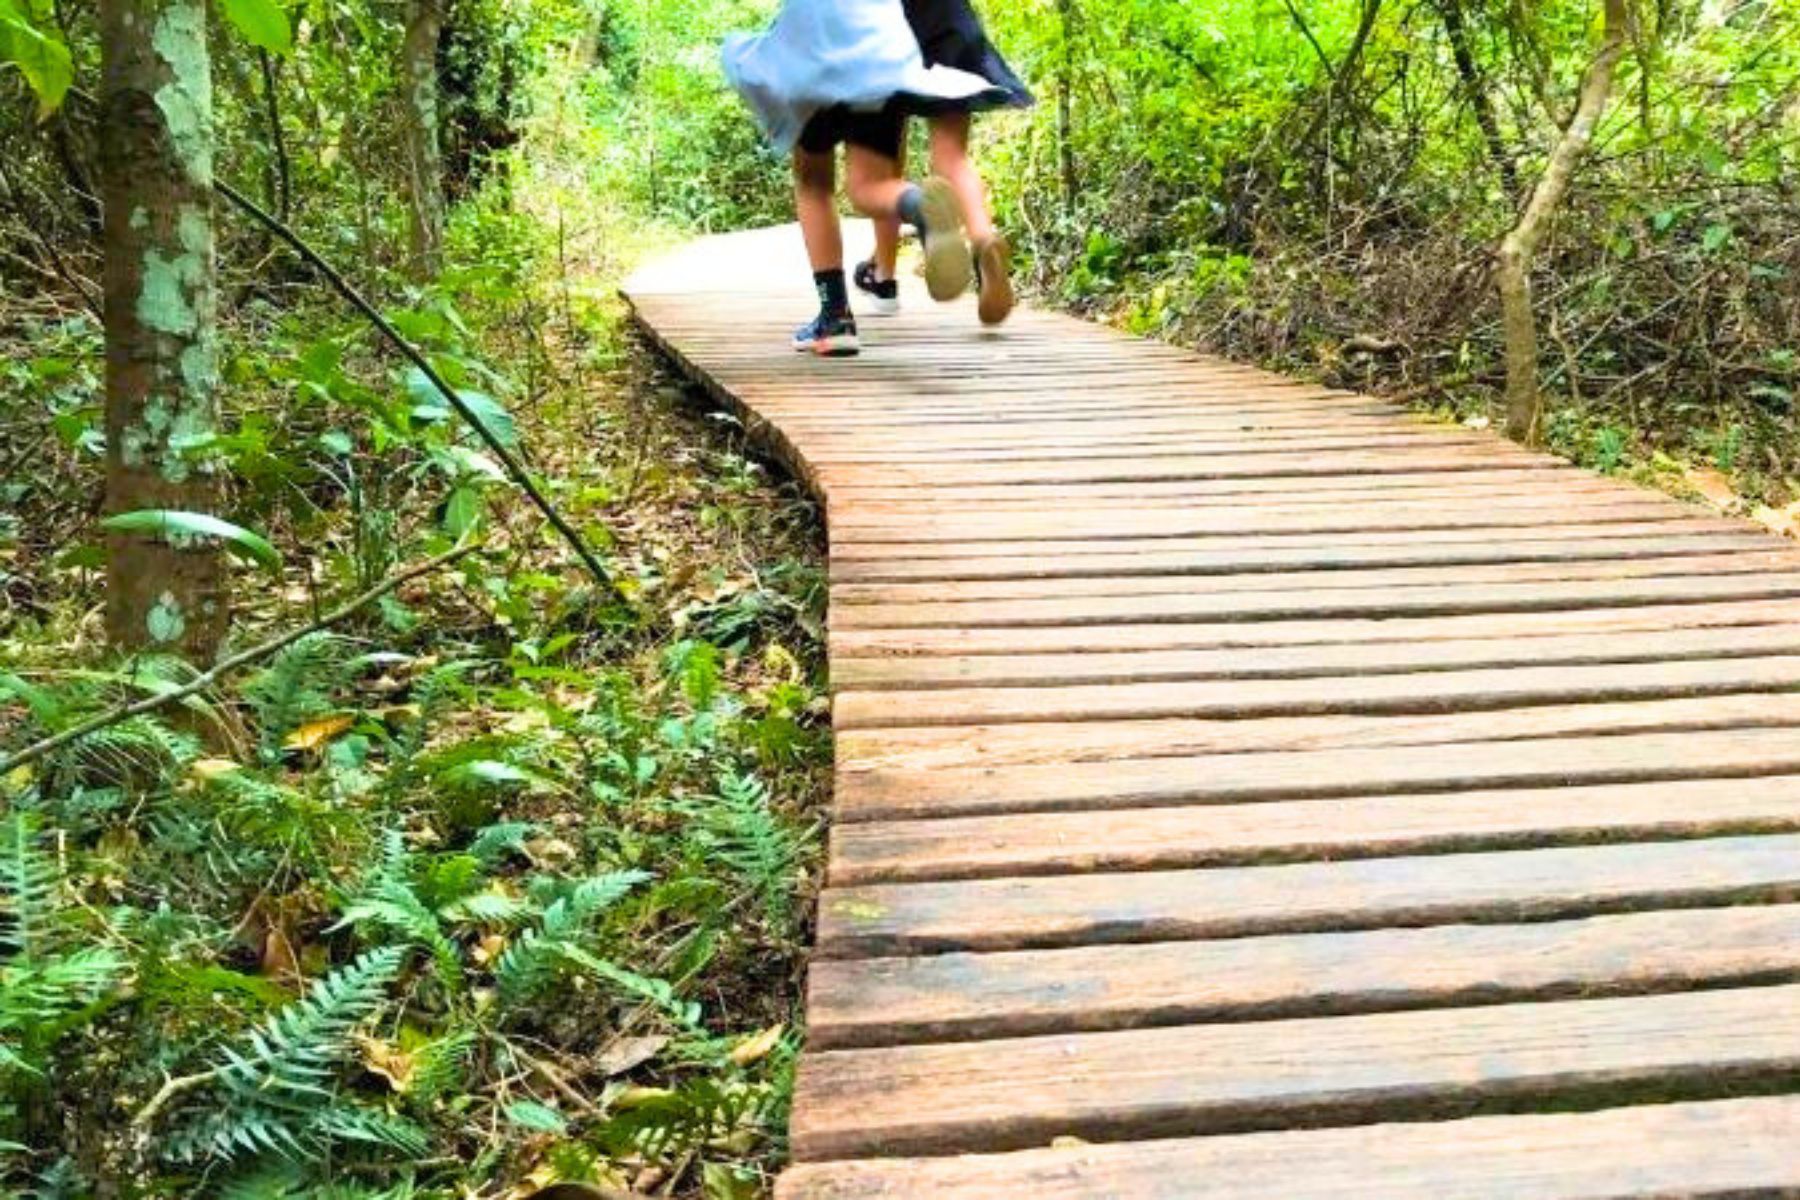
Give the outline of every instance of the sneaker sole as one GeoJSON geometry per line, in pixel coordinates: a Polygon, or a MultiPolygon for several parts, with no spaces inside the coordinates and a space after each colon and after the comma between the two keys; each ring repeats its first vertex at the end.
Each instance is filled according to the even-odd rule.
{"type": "Polygon", "coordinates": [[[963,216],[959,202],[947,181],[934,177],[923,185],[922,209],[926,228],[924,236],[924,273],[928,291],[934,300],[945,302],[954,300],[967,292],[973,277],[973,261],[963,233],[963,216]]]}
{"type": "Polygon", "coordinates": [[[879,317],[891,317],[899,314],[901,306],[899,299],[883,299],[865,294],[860,309],[861,315],[879,317]]]}
{"type": "Polygon", "coordinates": [[[855,336],[823,340],[812,343],[794,343],[793,348],[797,353],[814,355],[818,357],[833,358],[852,357],[860,354],[860,342],[855,336]]]}
{"type": "Polygon", "coordinates": [[[980,292],[978,304],[978,314],[981,322],[988,325],[997,325],[1004,322],[1016,306],[1016,297],[1010,276],[1010,247],[1003,237],[996,236],[982,247],[980,253],[980,292]]]}

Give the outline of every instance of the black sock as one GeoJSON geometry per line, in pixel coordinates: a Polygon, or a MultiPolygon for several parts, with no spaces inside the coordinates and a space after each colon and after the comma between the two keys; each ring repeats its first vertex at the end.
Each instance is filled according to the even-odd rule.
{"type": "Polygon", "coordinates": [[[923,191],[917,184],[909,184],[902,193],[896,205],[897,212],[901,219],[913,225],[922,235],[926,229],[923,208],[923,191]]]}
{"type": "Polygon", "coordinates": [[[828,316],[840,316],[849,312],[849,301],[844,269],[814,272],[815,285],[821,304],[822,311],[828,316]]]}

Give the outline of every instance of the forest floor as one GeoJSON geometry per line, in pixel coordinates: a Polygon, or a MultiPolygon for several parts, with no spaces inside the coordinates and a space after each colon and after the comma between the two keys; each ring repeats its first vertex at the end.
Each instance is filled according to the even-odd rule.
{"type": "MultiPolygon", "coordinates": [[[[558,1178],[708,1200],[763,1195],[782,1159],[804,953],[830,781],[820,522],[809,500],[755,458],[731,420],[702,406],[632,335],[612,290],[627,258],[573,260],[568,239],[479,211],[463,212],[459,236],[488,243],[482,263],[388,309],[439,365],[482,385],[555,502],[599,550],[620,594],[606,595],[469,441],[413,396],[401,364],[297,275],[284,279],[281,308],[241,306],[228,333],[234,515],[282,550],[276,575],[238,570],[235,649],[306,623],[334,601],[462,541],[479,549],[160,717],[129,720],[3,780],[9,902],[42,911],[38,957],[50,971],[84,967],[34,1032],[20,1025],[18,976],[0,980],[0,1113],[21,1137],[0,1140],[0,1190],[70,1198],[113,1188],[150,1196],[517,1197],[558,1178]],[[229,1069],[231,1057],[264,1053],[271,1071],[326,1070],[327,1091],[268,1104],[229,1069]]],[[[98,331],[73,308],[0,304],[0,423],[23,453],[0,458],[0,756],[117,702],[185,679],[180,664],[106,657],[93,503],[100,490],[98,331]]]]}

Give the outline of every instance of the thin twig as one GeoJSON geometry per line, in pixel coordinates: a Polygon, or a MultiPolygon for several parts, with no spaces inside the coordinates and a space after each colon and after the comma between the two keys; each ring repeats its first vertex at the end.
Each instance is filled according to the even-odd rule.
{"type": "Polygon", "coordinates": [[[233,671],[273,655],[308,636],[340,622],[403,585],[456,562],[480,547],[480,542],[463,544],[395,575],[356,596],[311,623],[226,658],[185,685],[109,709],[73,727],[39,741],[0,762],[0,776],[4,776],[63,747],[120,722],[149,713],[202,692],[233,671]]]}
{"type": "Polygon", "coordinates": [[[579,533],[546,498],[515,454],[489,429],[481,418],[431,364],[425,355],[404,337],[328,262],[287,225],[226,182],[214,180],[219,193],[279,237],[330,284],[417,368],[479,437],[532,502],[580,558],[586,568],[607,592],[617,599],[624,599],[604,566],[579,533]]]}

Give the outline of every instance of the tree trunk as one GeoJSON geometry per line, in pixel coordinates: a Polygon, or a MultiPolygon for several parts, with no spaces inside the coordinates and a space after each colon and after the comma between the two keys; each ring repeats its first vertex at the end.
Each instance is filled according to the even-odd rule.
{"type": "MultiPolygon", "coordinates": [[[[101,159],[104,197],[107,457],[106,508],[111,514],[152,508],[215,513],[221,496],[220,481],[203,448],[218,428],[212,193],[212,97],[204,0],[102,0],[100,7],[103,57],[101,159]]],[[[113,533],[108,538],[107,630],[120,649],[173,651],[203,663],[215,657],[228,624],[226,564],[217,543],[113,533]]]]}
{"type": "Polygon", "coordinates": [[[1474,57],[1460,0],[1439,0],[1438,7],[1453,53],[1453,57],[1490,156],[1500,176],[1509,202],[1515,203],[1519,188],[1516,167],[1504,144],[1492,99],[1474,57]]]}
{"type": "Polygon", "coordinates": [[[444,20],[445,0],[408,0],[400,77],[403,91],[401,129],[404,147],[410,226],[410,270],[416,280],[425,281],[435,278],[441,268],[446,207],[439,125],[439,91],[437,57],[444,20]]]}
{"type": "Polygon", "coordinates": [[[1576,111],[1554,149],[1521,217],[1502,240],[1498,251],[1496,276],[1502,307],[1506,373],[1507,433],[1515,439],[1529,444],[1537,441],[1540,429],[1541,397],[1538,387],[1538,349],[1530,279],[1534,256],[1607,107],[1616,67],[1625,43],[1626,22],[1625,0],[1605,0],[1605,19],[1602,46],[1583,80],[1576,111]]]}
{"type": "Polygon", "coordinates": [[[1060,62],[1057,81],[1057,123],[1060,175],[1064,215],[1072,215],[1078,188],[1078,173],[1073,140],[1074,41],[1077,21],[1074,0],[1058,0],[1062,42],[1060,62]]]}

